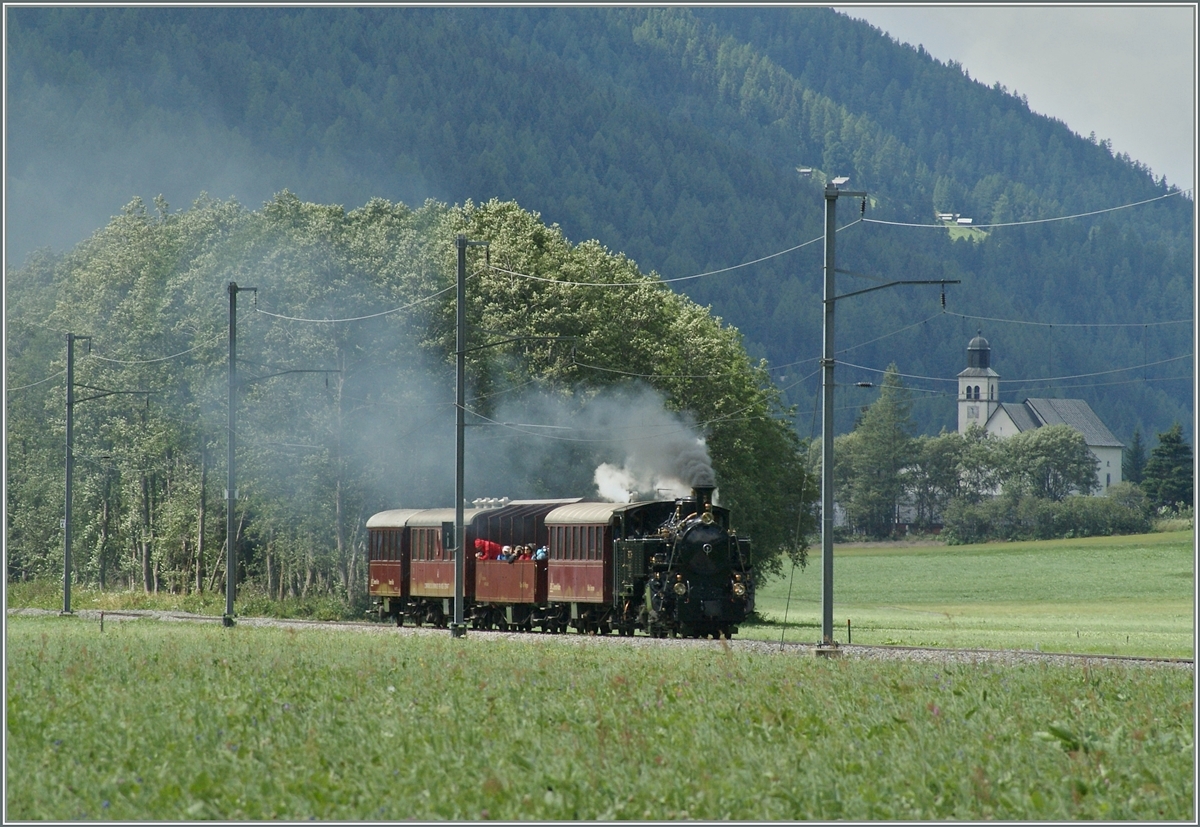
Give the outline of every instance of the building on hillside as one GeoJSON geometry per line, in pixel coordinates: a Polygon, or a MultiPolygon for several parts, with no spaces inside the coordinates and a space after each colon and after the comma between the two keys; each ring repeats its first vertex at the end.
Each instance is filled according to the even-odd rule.
{"type": "Polygon", "coordinates": [[[990,344],[980,333],[968,343],[968,367],[958,374],[958,431],[963,434],[974,423],[997,437],[1009,437],[1025,431],[1047,425],[1066,424],[1082,433],[1089,448],[1098,461],[1098,487],[1094,493],[1102,496],[1110,486],[1121,481],[1121,466],[1124,446],[1109,430],[1086,402],[1080,399],[1028,398],[1023,403],[1003,403],[999,401],[1000,375],[990,367],[990,344]]]}

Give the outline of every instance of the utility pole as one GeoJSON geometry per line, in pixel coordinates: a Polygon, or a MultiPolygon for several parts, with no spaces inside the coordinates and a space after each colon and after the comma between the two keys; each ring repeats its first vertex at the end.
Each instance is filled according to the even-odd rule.
{"type": "Polygon", "coordinates": [[[72,519],[73,440],[74,374],[74,348],[75,334],[67,332],[66,403],[65,470],[64,537],[63,614],[72,614],[70,602],[71,595],[72,565],[71,555],[72,543],[71,523],[72,519]]]}
{"type": "Polygon", "coordinates": [[[226,607],[222,622],[227,627],[234,625],[234,602],[236,591],[235,510],[236,494],[235,464],[237,371],[236,364],[236,316],[237,294],[241,291],[252,291],[256,293],[256,288],[241,288],[232,280],[228,284],[229,306],[228,335],[229,339],[228,374],[227,441],[226,534],[226,607]]]}
{"type": "Polygon", "coordinates": [[[206,495],[207,491],[208,455],[205,433],[201,432],[200,437],[201,473],[199,507],[197,519],[198,524],[197,537],[197,553],[195,576],[196,593],[202,593],[204,586],[204,564],[207,505],[206,495]]]}
{"type": "Polygon", "coordinates": [[[456,325],[456,437],[454,554],[455,558],[455,588],[453,620],[450,627],[452,638],[465,637],[466,629],[464,614],[465,590],[465,538],[464,515],[465,487],[464,477],[465,455],[465,399],[466,329],[465,289],[466,275],[466,251],[469,246],[488,246],[488,241],[469,241],[464,234],[457,234],[456,238],[457,260],[456,325]]]}
{"type": "Polygon", "coordinates": [[[465,358],[466,354],[465,309],[465,266],[468,241],[465,235],[459,233],[456,237],[457,259],[456,327],[456,454],[455,477],[455,533],[454,538],[455,572],[455,593],[451,636],[455,638],[464,636],[466,632],[463,604],[465,597],[464,512],[465,484],[465,358]]]}
{"type": "Polygon", "coordinates": [[[834,369],[835,365],[834,332],[836,291],[835,268],[836,208],[839,196],[866,198],[866,192],[839,191],[837,184],[844,183],[846,179],[837,178],[825,187],[824,299],[822,370],[823,374],[822,387],[823,412],[822,419],[822,532],[822,646],[833,646],[833,532],[834,512],[833,474],[834,369]]]}
{"type": "Polygon", "coordinates": [[[841,190],[837,187],[847,182],[848,178],[839,177],[827,184],[825,190],[824,312],[822,366],[823,377],[822,384],[823,411],[822,418],[822,627],[822,637],[818,647],[818,653],[831,654],[836,652],[836,643],[833,638],[833,555],[834,487],[833,473],[834,461],[834,374],[835,360],[834,313],[836,300],[898,285],[914,284],[958,284],[961,280],[899,280],[836,296],[836,273],[840,272],[835,265],[836,207],[838,197],[863,198],[862,210],[865,214],[867,192],[841,190]]]}
{"type": "Polygon", "coordinates": [[[71,614],[72,556],[72,509],[74,461],[73,454],[73,409],[76,404],[113,395],[132,394],[147,394],[147,404],[149,391],[122,391],[110,390],[81,383],[77,385],[74,380],[74,343],[78,340],[88,341],[90,350],[91,336],[79,336],[67,332],[66,403],[65,451],[65,484],[63,528],[64,538],[63,614],[71,614]],[[76,386],[99,392],[80,399],[75,396],[76,386]]]}

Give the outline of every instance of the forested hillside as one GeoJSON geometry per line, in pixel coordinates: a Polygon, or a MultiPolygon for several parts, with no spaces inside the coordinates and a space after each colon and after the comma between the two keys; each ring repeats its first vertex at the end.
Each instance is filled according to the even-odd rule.
{"type": "MultiPolygon", "coordinates": [[[[1175,195],[1138,163],[1029,110],[1023,101],[832,11],[812,8],[202,9],[8,8],[8,191],[9,289],[25,289],[32,274],[11,270],[34,245],[70,247],[136,194],[187,204],[203,191],[256,205],[286,187],[307,200],[356,207],[377,196],[412,204],[507,198],[559,225],[572,241],[596,239],[666,279],[723,271],[673,285],[741,330],[751,354],[766,357],[805,437],[813,431],[820,335],[820,243],[731,271],[726,268],[787,250],[821,236],[824,180],[838,174],[872,195],[866,219],[934,226],[936,210],[959,213],[981,224],[1009,224],[1087,213],[1168,196],[1141,206],[1067,221],[995,227],[954,240],[944,228],[859,222],[839,234],[839,267],[879,279],[954,278],[943,307],[937,288],[903,287],[844,301],[838,306],[842,431],[876,392],[853,384],[877,381],[892,360],[915,391],[913,418],[926,433],[954,424],[953,377],[965,364],[965,343],[980,328],[990,340],[1004,400],[1053,395],[1086,398],[1118,437],[1164,431],[1177,419],[1190,429],[1192,392],[1193,196],[1175,195]],[[50,228],[75,227],[66,239],[50,228]]],[[[856,204],[842,203],[841,224],[854,221],[856,204]]],[[[843,292],[869,283],[843,275],[843,292]]]]}

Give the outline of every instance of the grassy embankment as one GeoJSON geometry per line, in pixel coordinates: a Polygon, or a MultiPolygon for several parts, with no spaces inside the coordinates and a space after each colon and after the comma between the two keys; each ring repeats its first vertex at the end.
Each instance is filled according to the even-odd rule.
{"type": "MultiPolygon", "coordinates": [[[[1192,657],[1194,642],[1194,539],[1191,531],[1162,534],[960,546],[899,546],[835,547],[834,626],[838,642],[846,643],[846,619],[850,618],[852,643],[1025,649],[1066,652],[1192,657]]],[[[788,602],[789,578],[768,583],[758,590],[757,608],[769,624],[742,627],[742,637],[814,642],[821,636],[821,557],[819,547],[810,551],[810,568],[795,573],[788,602]]]]}
{"type": "MultiPolygon", "coordinates": [[[[835,638],[846,643],[846,619],[850,618],[853,643],[995,648],[1152,656],[1191,657],[1194,644],[1194,534],[1190,531],[1132,536],[946,547],[939,545],[913,546],[835,547],[835,638]]],[[[761,585],[756,606],[768,624],[741,626],[741,637],[816,643],[821,633],[821,564],[819,547],[810,551],[811,567],[794,575],[788,602],[788,577],[761,585]]],[[[136,591],[102,591],[76,586],[72,598],[73,609],[154,609],[220,615],[224,609],[224,593],[179,595],[136,591]]],[[[277,601],[244,589],[235,605],[238,615],[323,619],[364,619],[364,613],[331,596],[277,601]]],[[[8,607],[55,609],[62,608],[61,582],[8,583],[8,607]]]]}
{"type": "Polygon", "coordinates": [[[947,666],[737,653],[717,644],[628,647],[569,637],[526,643],[485,636],[407,635],[382,627],[376,631],[239,627],[134,621],[98,623],[77,617],[10,617],[7,626],[7,817],[16,820],[472,819],[1007,820],[1194,820],[1193,675],[1176,667],[947,666]]]}
{"type": "MultiPolygon", "coordinates": [[[[78,584],[72,587],[71,607],[73,611],[88,610],[114,611],[129,610],[151,610],[221,616],[225,611],[226,599],[223,591],[194,592],[177,594],[168,592],[148,593],[139,588],[131,590],[115,589],[103,590],[78,584]]],[[[288,597],[281,600],[270,598],[258,588],[240,587],[234,606],[237,616],[311,619],[318,620],[362,620],[368,616],[362,607],[351,606],[343,599],[329,595],[311,595],[307,597],[288,597]]],[[[61,611],[63,604],[62,581],[39,580],[7,583],[7,607],[12,608],[30,608],[61,611]]]]}

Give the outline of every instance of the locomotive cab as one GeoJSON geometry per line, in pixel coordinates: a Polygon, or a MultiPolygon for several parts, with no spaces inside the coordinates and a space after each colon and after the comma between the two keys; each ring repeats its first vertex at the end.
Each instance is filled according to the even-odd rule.
{"type": "Polygon", "coordinates": [[[674,512],[658,531],[664,542],[648,559],[649,572],[646,584],[646,628],[652,635],[681,634],[687,636],[731,636],[753,608],[753,581],[749,566],[749,544],[729,528],[729,510],[712,504],[712,487],[696,487],[690,497],[676,500],[674,512]]]}

